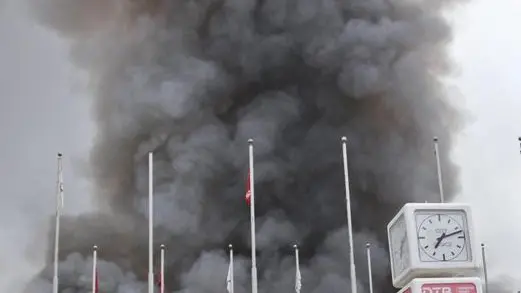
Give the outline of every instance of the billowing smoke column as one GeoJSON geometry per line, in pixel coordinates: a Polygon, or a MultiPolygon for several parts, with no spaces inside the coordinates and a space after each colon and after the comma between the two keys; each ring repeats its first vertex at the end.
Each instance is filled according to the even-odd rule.
{"type": "MultiPolygon", "coordinates": [[[[243,199],[247,169],[247,138],[256,140],[256,176],[259,284],[260,292],[292,292],[295,269],[291,246],[295,241],[301,244],[303,286],[305,293],[349,292],[348,249],[340,137],[347,135],[352,188],[356,254],[360,289],[368,286],[363,255],[366,240],[373,243],[375,292],[391,292],[384,225],[405,201],[438,201],[437,182],[432,136],[440,136],[446,192],[449,198],[457,190],[457,170],[447,155],[460,122],[440,79],[451,69],[445,51],[452,32],[441,13],[455,1],[405,0],[148,0],[99,0],[95,1],[49,0],[33,4],[36,17],[71,41],[73,62],[90,75],[97,132],[90,162],[100,213],[64,219],[60,271],[60,293],[88,292],[90,288],[90,247],[96,243],[100,248],[100,292],[134,293],[146,291],[147,257],[147,151],[155,151],[156,244],[167,243],[167,292],[224,292],[227,268],[226,247],[231,242],[237,250],[236,279],[237,292],[249,291],[249,210],[243,199]]],[[[50,292],[51,269],[47,268],[28,286],[27,293],[50,292]]]]}

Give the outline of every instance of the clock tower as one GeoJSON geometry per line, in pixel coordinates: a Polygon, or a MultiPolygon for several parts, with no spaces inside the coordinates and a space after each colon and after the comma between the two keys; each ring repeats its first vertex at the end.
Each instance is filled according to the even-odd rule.
{"type": "Polygon", "coordinates": [[[476,244],[474,230],[472,224],[472,216],[470,206],[465,204],[447,203],[407,203],[387,225],[393,285],[397,288],[403,287],[416,278],[470,277],[476,275],[480,267],[477,255],[479,248],[476,244]]]}

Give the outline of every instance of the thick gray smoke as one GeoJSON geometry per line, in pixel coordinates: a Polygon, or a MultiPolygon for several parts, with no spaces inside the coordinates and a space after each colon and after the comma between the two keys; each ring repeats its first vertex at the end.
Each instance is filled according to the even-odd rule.
{"type": "MultiPolygon", "coordinates": [[[[71,41],[73,61],[90,75],[98,133],[90,162],[100,213],[63,219],[60,293],[89,292],[91,279],[90,249],[94,243],[100,247],[100,291],[123,293],[144,292],[147,270],[147,151],[155,151],[155,242],[167,244],[167,292],[224,292],[227,268],[226,245],[233,242],[237,252],[236,292],[249,291],[249,210],[243,199],[247,172],[247,138],[255,138],[259,284],[260,292],[290,292],[293,286],[294,266],[291,244],[298,242],[302,247],[303,291],[311,293],[349,292],[348,249],[340,136],[347,135],[352,190],[356,256],[360,288],[367,287],[364,252],[366,240],[373,243],[375,292],[391,292],[384,226],[402,204],[411,201],[437,201],[437,180],[431,137],[440,136],[446,192],[450,198],[457,189],[458,172],[447,156],[460,122],[440,79],[451,69],[445,50],[452,31],[441,14],[457,0],[194,0],[190,1],[170,0],[51,0],[35,2],[33,9],[39,19],[71,41]]],[[[52,266],[47,267],[28,288],[28,292],[49,292],[52,266]]]]}

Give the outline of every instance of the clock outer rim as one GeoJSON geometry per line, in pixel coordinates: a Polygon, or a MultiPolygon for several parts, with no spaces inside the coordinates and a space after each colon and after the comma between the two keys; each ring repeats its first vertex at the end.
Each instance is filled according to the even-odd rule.
{"type": "MultiPolygon", "coordinates": [[[[429,255],[422,245],[419,245],[420,241],[419,236],[418,237],[418,248],[420,256],[419,256],[421,259],[421,252],[432,260],[428,261],[425,261],[420,259],[420,261],[425,262],[455,262],[460,260],[453,260],[457,258],[461,255],[461,254],[467,250],[467,239],[463,239],[463,244],[458,253],[453,257],[449,259],[445,260],[440,259],[436,257],[429,255]]],[[[427,217],[423,219],[419,225],[417,225],[416,234],[419,235],[421,227],[422,227],[427,220],[441,213],[437,213],[437,214],[428,215],[427,217]]],[[[461,230],[465,232],[465,225],[460,224],[452,215],[445,213],[446,214],[442,214],[442,216],[450,217],[452,219],[457,223],[461,230]]],[[[462,220],[466,222],[466,218],[462,218],[464,219],[462,220]]],[[[461,261],[465,261],[467,260],[463,260],[461,261]]]]}
{"type": "Polygon", "coordinates": [[[420,209],[414,209],[412,212],[412,216],[414,220],[414,227],[415,235],[414,239],[415,245],[417,249],[417,258],[420,263],[466,263],[472,261],[472,239],[470,239],[469,216],[467,210],[463,208],[449,209],[427,209],[422,208],[420,209]],[[441,260],[425,261],[421,259],[422,248],[419,244],[418,233],[419,226],[417,222],[417,215],[422,213],[431,214],[435,215],[440,214],[448,215],[457,213],[458,214],[463,214],[463,218],[465,223],[461,225],[467,238],[469,238],[465,240],[465,250],[467,250],[467,259],[458,261],[452,260],[445,261],[441,260]]]}

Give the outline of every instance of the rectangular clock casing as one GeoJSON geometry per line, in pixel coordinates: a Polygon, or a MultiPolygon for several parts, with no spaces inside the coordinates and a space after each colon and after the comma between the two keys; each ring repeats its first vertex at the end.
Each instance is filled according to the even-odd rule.
{"type": "MultiPolygon", "coordinates": [[[[481,260],[479,253],[480,249],[476,242],[470,205],[457,203],[406,203],[389,223],[387,227],[390,255],[391,258],[393,257],[391,251],[391,238],[389,234],[390,229],[400,216],[404,216],[406,225],[409,259],[409,263],[406,269],[397,276],[392,273],[392,279],[393,285],[397,288],[401,288],[415,278],[446,277],[467,277],[476,276],[480,268],[481,260]],[[468,246],[470,249],[470,256],[468,261],[464,261],[452,262],[448,261],[430,262],[422,262],[420,259],[417,235],[417,230],[415,218],[415,213],[421,211],[438,211],[442,212],[463,211],[466,213],[467,230],[465,236],[468,237],[468,246]]],[[[393,262],[391,259],[391,273],[394,272],[393,266],[393,262]]]]}

